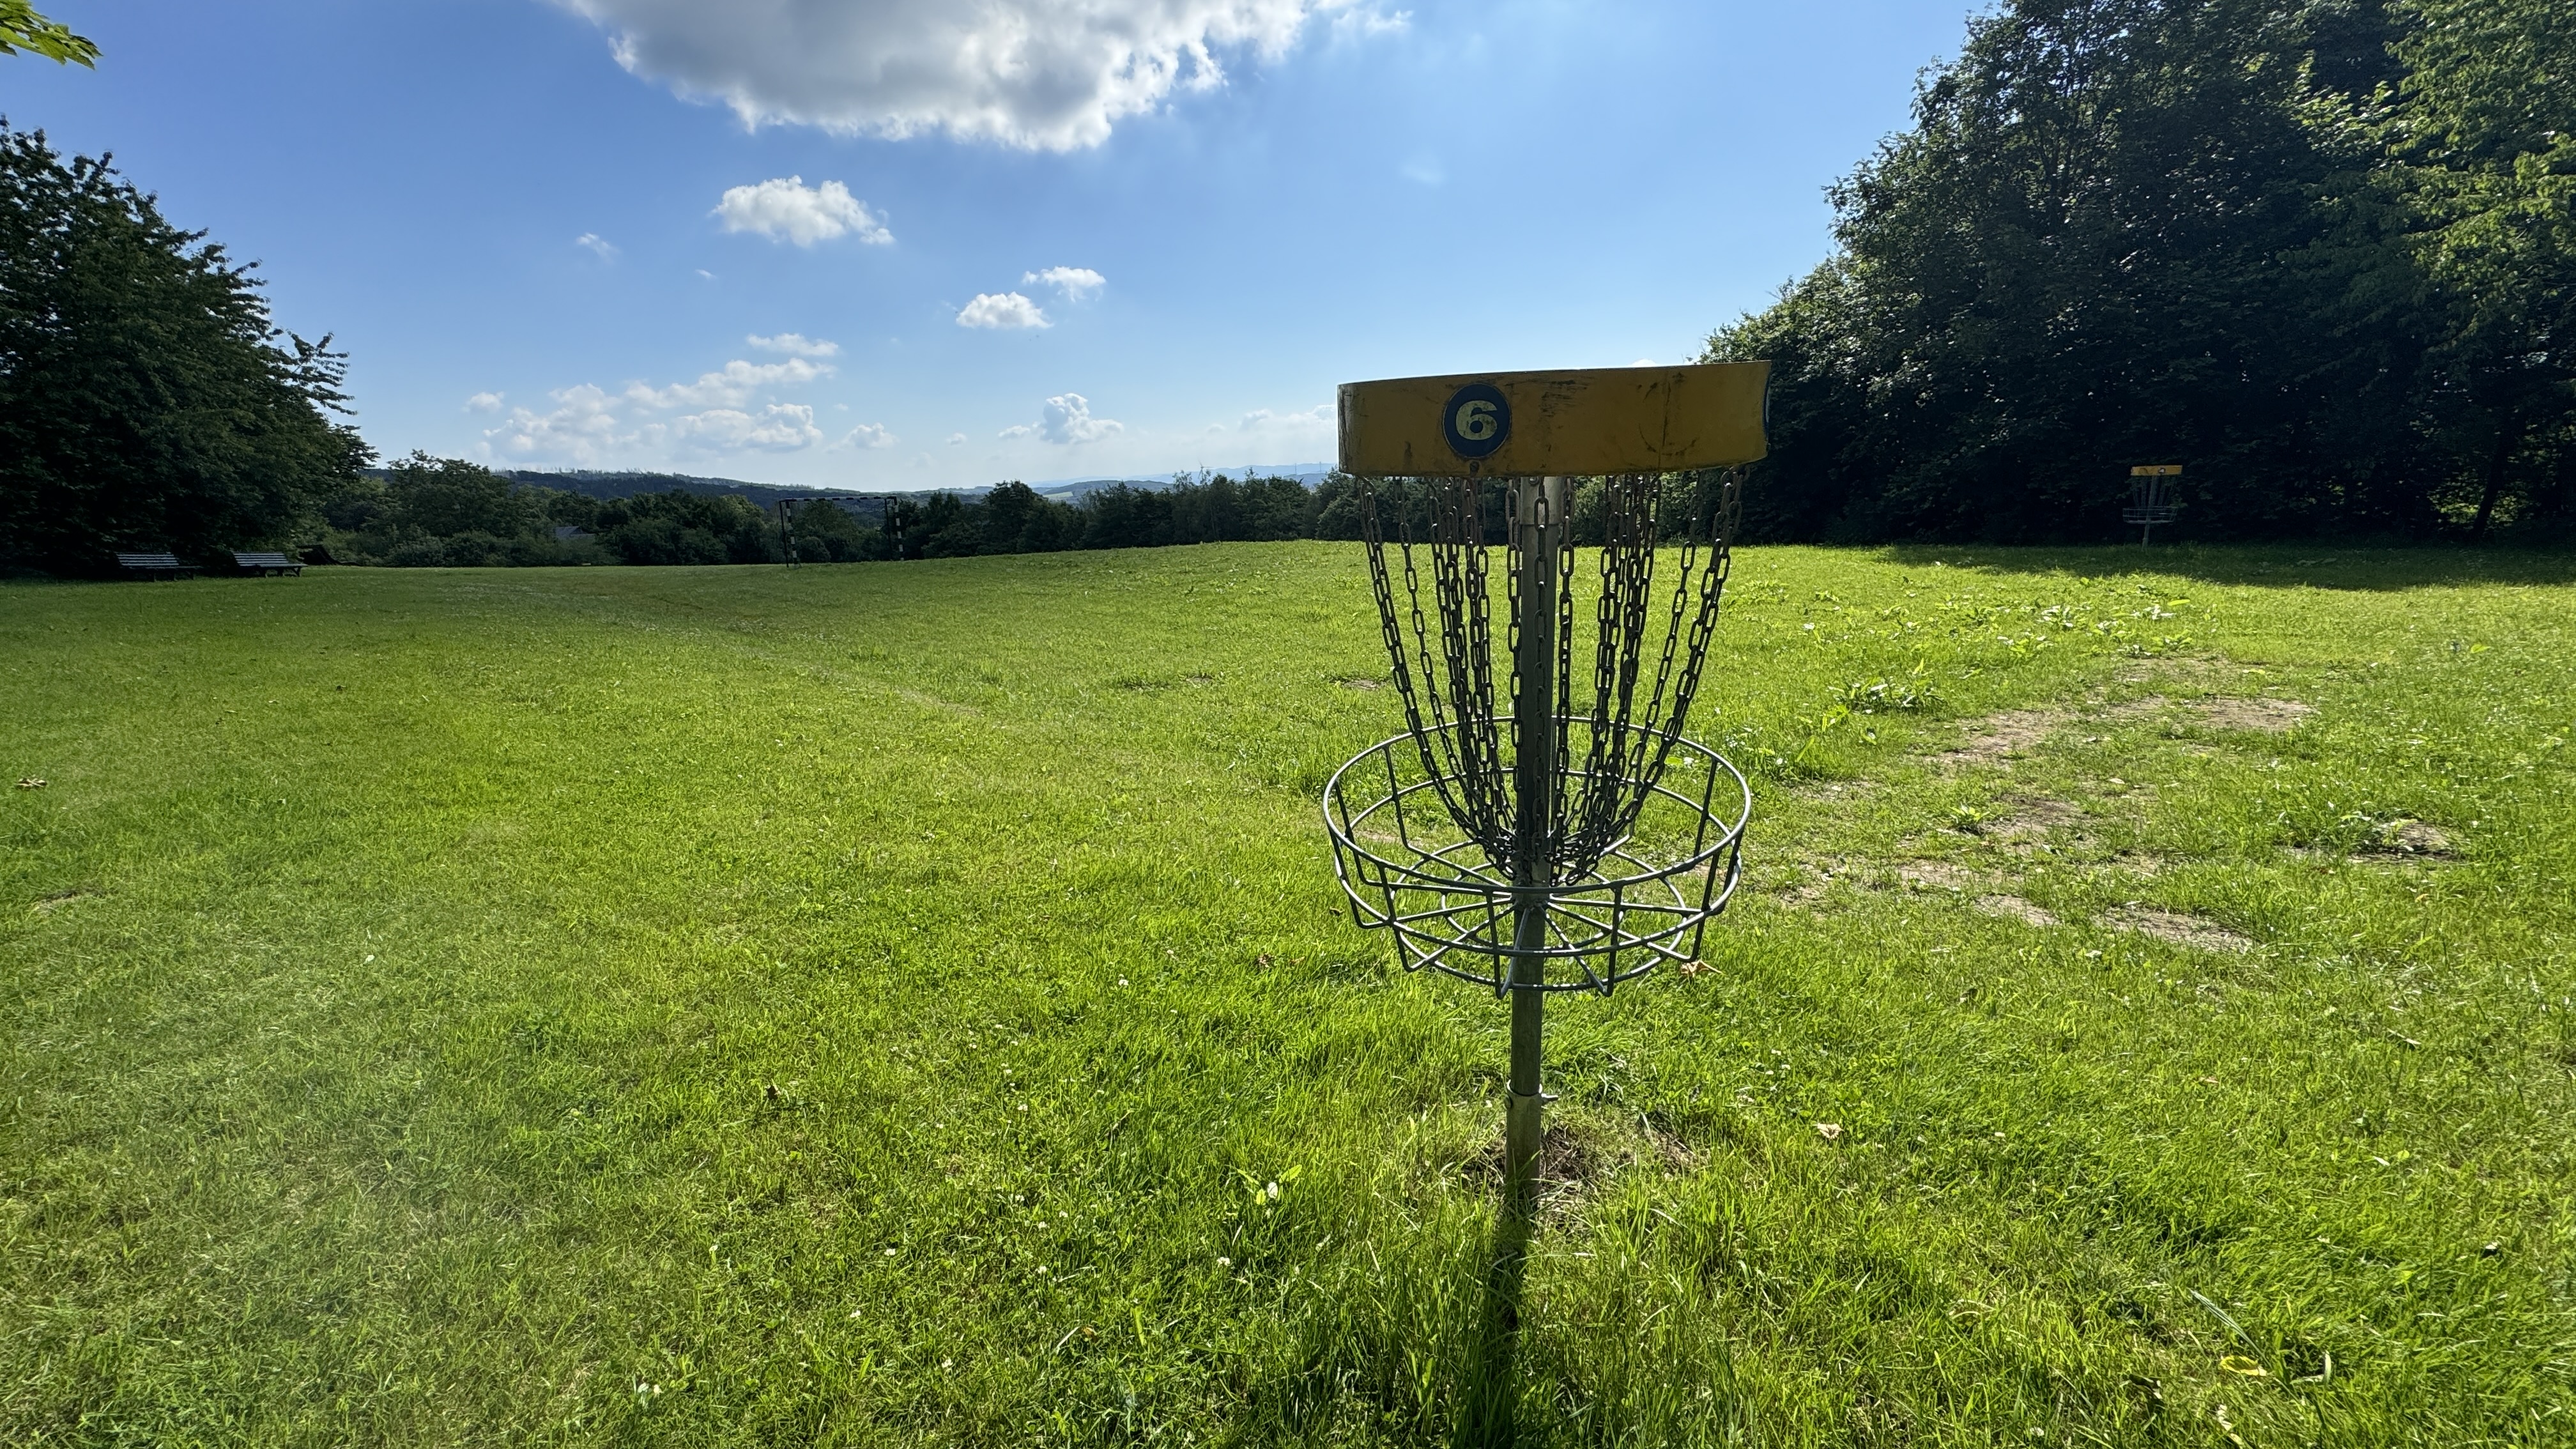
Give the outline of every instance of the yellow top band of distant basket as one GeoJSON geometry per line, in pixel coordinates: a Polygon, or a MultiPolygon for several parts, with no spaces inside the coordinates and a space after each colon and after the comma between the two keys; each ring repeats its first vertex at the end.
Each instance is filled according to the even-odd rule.
{"type": "Polygon", "coordinates": [[[1376,476],[1462,476],[1595,475],[1675,471],[1749,463],[1767,455],[1765,423],[1769,362],[1458,375],[1347,383],[1339,388],[1340,468],[1347,473],[1376,476]]]}

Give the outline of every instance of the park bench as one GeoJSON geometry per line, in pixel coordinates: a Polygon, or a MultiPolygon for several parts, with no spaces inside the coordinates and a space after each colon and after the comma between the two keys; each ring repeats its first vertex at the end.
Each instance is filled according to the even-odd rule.
{"type": "Polygon", "coordinates": [[[172,553],[120,552],[115,555],[121,568],[129,575],[139,575],[151,579],[180,578],[197,572],[196,566],[183,563],[172,553]]]}
{"type": "Polygon", "coordinates": [[[231,555],[237,568],[245,573],[254,573],[264,576],[291,574],[300,575],[302,564],[282,553],[232,551],[231,555]]]}

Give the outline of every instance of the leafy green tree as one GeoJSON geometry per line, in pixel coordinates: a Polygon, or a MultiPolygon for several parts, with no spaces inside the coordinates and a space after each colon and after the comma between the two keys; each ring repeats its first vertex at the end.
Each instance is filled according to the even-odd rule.
{"type": "Polygon", "coordinates": [[[536,493],[491,470],[465,460],[437,458],[417,451],[391,468],[388,489],[394,501],[396,518],[403,529],[436,536],[477,533],[506,537],[535,531],[545,525],[545,507],[536,493]]]}
{"type": "Polygon", "coordinates": [[[440,458],[418,451],[389,468],[382,479],[361,478],[325,506],[330,553],[343,562],[406,566],[520,566],[598,562],[601,556],[589,542],[555,538],[557,523],[583,524],[596,515],[597,501],[553,489],[523,484],[467,460],[440,458]]]}
{"type": "Polygon", "coordinates": [[[35,11],[28,0],[0,0],[0,56],[24,50],[63,63],[76,63],[94,69],[99,52],[96,44],[35,11]]]}
{"type": "Polygon", "coordinates": [[[792,528],[798,558],[805,562],[855,562],[873,557],[873,531],[864,526],[855,516],[838,503],[817,500],[792,503],[792,528]]]}
{"type": "Polygon", "coordinates": [[[758,563],[784,561],[774,526],[757,505],[735,495],[702,495],[676,490],[607,501],[599,507],[595,524],[603,545],[622,562],[635,565],[758,563]]]}
{"type": "Polygon", "coordinates": [[[1005,553],[1049,552],[1064,547],[1069,538],[1079,538],[1080,524],[1068,507],[1014,480],[995,487],[981,503],[984,520],[982,533],[985,551],[1005,553]]]}
{"type": "Polygon", "coordinates": [[[1776,364],[1774,461],[1759,471],[1746,522],[1756,536],[2054,539],[2113,535],[2130,463],[2186,463],[2190,526],[2205,534],[2265,535],[2327,527],[2420,528],[2429,521],[2427,489],[2387,486],[2415,455],[2423,316],[2403,284],[2396,305],[2367,305],[2354,294],[2357,275],[2407,262],[2343,206],[2378,160],[2356,93],[2378,94],[2395,65],[2371,58],[2395,32],[2378,6],[2234,0],[2016,0],[1973,22],[1961,56],[1922,83],[1914,123],[1836,189],[1839,253],[1768,309],[1712,338],[1713,358],[1769,356],[1776,364]]]}
{"type": "Polygon", "coordinates": [[[2383,129],[2396,160],[2390,179],[2408,215],[2410,252],[2428,283],[2441,324],[2430,354],[2440,429],[2476,488],[2470,531],[2483,535],[2511,497],[2538,493],[2564,513],[2564,477],[2576,413],[2576,9],[2558,0],[2413,0],[2404,7],[2412,26],[2393,49],[2407,70],[2383,129]]]}
{"type": "Polygon", "coordinates": [[[118,178],[105,157],[62,159],[39,132],[16,132],[0,121],[0,558],[60,569],[95,568],[113,546],[165,547],[199,555],[224,547],[288,545],[317,524],[320,503],[344,489],[370,454],[354,430],[329,418],[344,408],[342,355],[274,328],[250,268],[233,264],[220,246],[168,224],[151,198],[118,178]]]}

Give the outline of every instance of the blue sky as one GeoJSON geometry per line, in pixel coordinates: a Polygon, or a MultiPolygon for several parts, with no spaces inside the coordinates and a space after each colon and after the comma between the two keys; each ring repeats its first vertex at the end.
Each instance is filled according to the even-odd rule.
{"type": "Polygon", "coordinates": [[[55,0],[40,7],[102,45],[96,73],[20,57],[0,62],[0,113],[83,154],[106,150],[172,217],[261,262],[279,324],[339,338],[365,436],[389,456],[417,448],[517,467],[640,467],[844,488],[915,488],[1329,460],[1335,383],[1415,373],[1677,361],[1827,252],[1826,186],[1905,120],[1916,72],[1957,49],[1967,12],[1959,0],[1828,3],[1278,0],[564,0],[55,0]]]}

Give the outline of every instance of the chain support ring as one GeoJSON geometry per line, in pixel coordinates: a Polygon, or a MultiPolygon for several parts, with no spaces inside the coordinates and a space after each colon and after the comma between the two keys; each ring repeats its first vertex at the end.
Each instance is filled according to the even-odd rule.
{"type": "MultiPolygon", "coordinates": [[[[1505,993],[1519,986],[1603,994],[1661,964],[1697,960],[1706,923],[1723,911],[1741,877],[1741,847],[1752,804],[1748,783],[1726,759],[1687,739],[1673,738],[1664,777],[1651,786],[1633,832],[1613,843],[1582,876],[1535,888],[1516,886],[1443,806],[1408,733],[1384,740],[1347,762],[1328,782],[1322,803],[1337,875],[1360,926],[1390,930],[1406,970],[1428,968],[1505,993]],[[1548,922],[1548,944],[1533,953],[1516,944],[1515,923],[1523,906],[1543,904],[1548,922]],[[1539,981],[1515,980],[1516,962],[1532,955],[1545,965],[1539,981]]],[[[1560,721],[1568,733],[1584,733],[1585,720],[1560,721]]]]}

